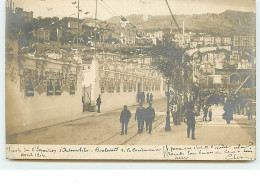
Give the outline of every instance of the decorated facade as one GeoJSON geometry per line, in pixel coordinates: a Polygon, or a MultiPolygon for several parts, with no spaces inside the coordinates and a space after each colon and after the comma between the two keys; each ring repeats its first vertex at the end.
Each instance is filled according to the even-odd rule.
{"type": "Polygon", "coordinates": [[[36,57],[30,54],[18,55],[18,47],[16,41],[8,41],[7,48],[8,46],[6,57],[6,95],[6,107],[7,111],[6,119],[8,123],[8,126],[17,127],[29,124],[34,124],[58,118],[71,116],[82,113],[82,108],[81,95],[82,97],[81,86],[82,81],[81,74],[81,64],[70,61],[62,61],[57,59],[53,59],[49,57],[36,57]]]}

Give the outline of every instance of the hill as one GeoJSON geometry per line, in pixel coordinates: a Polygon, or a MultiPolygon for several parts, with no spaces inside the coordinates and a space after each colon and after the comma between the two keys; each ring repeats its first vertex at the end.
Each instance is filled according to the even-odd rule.
{"type": "MultiPolygon", "coordinates": [[[[255,13],[249,12],[244,12],[229,10],[219,14],[210,13],[206,14],[182,15],[175,15],[175,18],[181,28],[182,26],[182,22],[185,21],[185,30],[189,31],[198,32],[214,33],[220,35],[248,34],[255,34],[256,30],[256,17],[255,13]]],[[[170,15],[155,16],[149,15],[145,17],[142,15],[130,15],[125,17],[139,29],[146,31],[155,31],[159,30],[170,29],[171,25],[172,19],[170,15]]],[[[117,23],[119,17],[113,17],[107,21],[111,23],[117,23]]],[[[172,29],[176,29],[176,27],[173,23],[172,29]]]]}

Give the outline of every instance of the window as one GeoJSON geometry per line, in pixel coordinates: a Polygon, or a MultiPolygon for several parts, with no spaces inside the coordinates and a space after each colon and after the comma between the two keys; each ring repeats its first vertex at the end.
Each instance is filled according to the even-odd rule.
{"type": "Polygon", "coordinates": [[[127,91],[132,92],[132,84],[130,83],[128,88],[130,89],[127,91]]]}
{"type": "Polygon", "coordinates": [[[117,92],[120,92],[120,83],[117,83],[117,92]]]}
{"type": "Polygon", "coordinates": [[[126,88],[126,84],[124,84],[123,87],[123,92],[126,92],[127,86],[126,88]]]}
{"type": "Polygon", "coordinates": [[[114,93],[114,85],[113,84],[109,84],[108,87],[108,92],[110,93],[114,93]]]}

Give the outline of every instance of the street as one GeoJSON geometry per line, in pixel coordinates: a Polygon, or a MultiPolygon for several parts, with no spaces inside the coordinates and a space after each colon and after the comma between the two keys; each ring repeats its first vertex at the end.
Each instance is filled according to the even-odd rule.
{"type": "MultiPolygon", "coordinates": [[[[183,123],[179,126],[173,126],[171,117],[171,132],[164,132],[165,123],[166,99],[154,101],[153,106],[155,108],[156,116],[153,125],[152,135],[145,131],[141,134],[137,134],[137,123],[134,119],[134,116],[137,105],[128,107],[132,114],[132,116],[128,125],[128,135],[120,135],[121,127],[119,120],[121,109],[111,111],[99,114],[97,113],[84,118],[62,124],[32,130],[14,135],[7,136],[7,143],[12,144],[36,144],[81,145],[166,145],[216,145],[220,144],[231,145],[246,145],[251,142],[255,144],[256,136],[255,129],[256,125],[255,116],[252,120],[248,121],[246,116],[240,115],[234,115],[234,119],[229,125],[222,119],[223,109],[221,105],[212,107],[213,113],[213,121],[209,122],[209,121],[202,122],[202,113],[196,120],[196,125],[195,134],[196,140],[189,139],[186,135],[186,124],[183,123]]],[[[146,103],[143,107],[147,107],[146,103]]]]}

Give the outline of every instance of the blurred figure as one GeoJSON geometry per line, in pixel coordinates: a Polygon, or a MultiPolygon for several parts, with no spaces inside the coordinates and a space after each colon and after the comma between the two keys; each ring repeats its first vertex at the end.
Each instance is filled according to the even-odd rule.
{"type": "Polygon", "coordinates": [[[194,107],[190,106],[189,106],[185,114],[185,117],[187,121],[187,138],[191,137],[190,136],[190,131],[192,132],[192,136],[191,139],[195,140],[195,126],[196,122],[195,121],[195,117],[198,116],[196,112],[194,111],[194,107]]]}
{"type": "Polygon", "coordinates": [[[125,134],[126,136],[127,132],[128,124],[131,117],[131,112],[128,110],[126,105],[124,105],[124,108],[121,113],[120,118],[120,123],[122,124],[121,135],[124,135],[125,134]]]}
{"type": "Polygon", "coordinates": [[[152,108],[152,103],[149,103],[149,107],[147,109],[146,107],[145,114],[146,130],[147,132],[149,129],[149,133],[151,134],[152,126],[153,120],[154,122],[155,115],[155,111],[153,107],[152,108]]]}
{"type": "Polygon", "coordinates": [[[149,102],[150,95],[149,97],[149,93],[147,93],[146,98],[147,103],[149,104],[150,100],[149,102]]]}
{"type": "Polygon", "coordinates": [[[203,121],[207,121],[208,107],[205,105],[203,108],[203,113],[204,113],[203,117],[203,121]]]}
{"type": "Polygon", "coordinates": [[[136,111],[135,116],[135,121],[139,122],[138,123],[138,133],[142,133],[143,132],[144,120],[145,116],[144,118],[145,114],[145,108],[143,107],[143,103],[141,103],[143,102],[139,103],[139,106],[136,111]]]}
{"type": "Polygon", "coordinates": [[[212,121],[212,108],[210,106],[209,111],[209,121],[212,121]]]}
{"type": "Polygon", "coordinates": [[[253,107],[252,104],[249,103],[247,107],[247,112],[248,120],[252,120],[253,111],[253,107]]]}
{"type": "Polygon", "coordinates": [[[152,104],[153,100],[153,95],[154,94],[150,93],[150,101],[152,104]]]}
{"type": "Polygon", "coordinates": [[[227,100],[227,102],[224,106],[223,110],[225,111],[223,115],[222,114],[222,118],[226,120],[227,124],[230,124],[231,120],[233,120],[233,113],[234,109],[232,104],[230,100],[227,100]]]}
{"type": "Polygon", "coordinates": [[[173,122],[176,127],[177,125],[177,105],[173,105],[172,108],[171,112],[172,114],[173,122]]]}
{"type": "Polygon", "coordinates": [[[98,108],[97,112],[100,113],[100,108],[102,101],[101,100],[101,96],[100,94],[96,101],[96,104],[98,108]]]}

